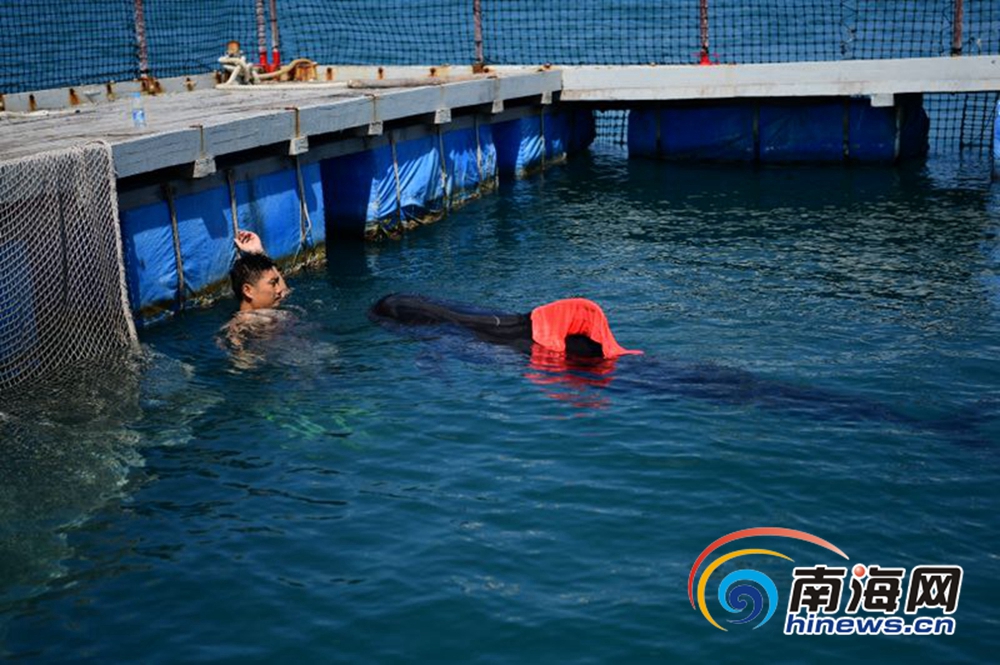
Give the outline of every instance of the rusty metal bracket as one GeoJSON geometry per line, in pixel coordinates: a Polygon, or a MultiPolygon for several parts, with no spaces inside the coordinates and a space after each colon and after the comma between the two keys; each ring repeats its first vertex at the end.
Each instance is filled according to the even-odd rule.
{"type": "Polygon", "coordinates": [[[199,179],[216,173],[216,167],[214,157],[207,153],[206,149],[204,129],[203,125],[191,125],[199,130],[200,138],[200,155],[195,161],[192,166],[191,178],[199,179]]]}
{"type": "Polygon", "coordinates": [[[163,93],[163,86],[155,77],[149,76],[142,76],[139,80],[142,92],[146,94],[155,95],[163,93]]]}
{"type": "Polygon", "coordinates": [[[438,125],[450,123],[452,119],[452,114],[450,108],[442,108],[435,111],[434,116],[434,124],[438,125]]]}
{"type": "Polygon", "coordinates": [[[309,148],[308,137],[301,135],[300,112],[299,107],[288,107],[288,109],[294,113],[294,138],[291,139],[288,146],[288,156],[297,156],[308,152],[309,148]]]}

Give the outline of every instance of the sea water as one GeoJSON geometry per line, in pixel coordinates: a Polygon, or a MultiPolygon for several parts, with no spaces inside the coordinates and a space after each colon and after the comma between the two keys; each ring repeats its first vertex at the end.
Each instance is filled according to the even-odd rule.
{"type": "Polygon", "coordinates": [[[1000,195],[979,169],[934,162],[894,168],[768,168],[671,165],[597,151],[486,196],[395,243],[331,245],[328,265],[292,276],[289,309],[295,321],[234,355],[216,337],[234,309],[228,302],[143,332],[144,355],[123,377],[105,373],[0,412],[4,451],[0,458],[0,655],[45,660],[280,660],[292,662],[707,662],[741,657],[781,662],[987,661],[1000,645],[997,618],[1000,404],[1000,195]],[[921,564],[961,565],[964,574],[954,636],[785,636],[782,630],[794,566],[861,564],[910,569],[921,564]],[[592,298],[603,306],[620,343],[646,351],[598,371],[539,368],[517,352],[441,328],[405,329],[373,323],[365,313],[376,298],[403,290],[519,313],[569,295],[592,298]],[[715,629],[688,600],[687,579],[701,550],[729,532],[777,526],[817,535],[844,551],[848,559],[806,542],[772,538],[738,541],[711,556],[742,547],[773,549],[795,562],[759,555],[728,563],[707,582],[707,609],[729,632],[715,629]],[[741,562],[776,581],[775,618],[759,628],[732,624],[716,598],[718,583],[741,562]],[[777,385],[797,398],[768,400],[759,395],[777,385]]]}

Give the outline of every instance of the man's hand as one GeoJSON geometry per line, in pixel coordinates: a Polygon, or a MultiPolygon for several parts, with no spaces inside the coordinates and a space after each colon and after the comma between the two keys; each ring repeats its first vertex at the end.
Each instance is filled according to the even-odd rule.
{"type": "Polygon", "coordinates": [[[236,234],[234,241],[237,248],[240,252],[251,254],[265,254],[264,249],[261,241],[258,235],[251,231],[239,230],[236,234]]]}

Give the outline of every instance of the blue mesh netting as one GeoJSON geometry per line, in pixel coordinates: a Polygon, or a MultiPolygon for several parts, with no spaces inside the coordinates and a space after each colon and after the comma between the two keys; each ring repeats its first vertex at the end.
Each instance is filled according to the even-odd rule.
{"type": "MultiPolygon", "coordinates": [[[[708,47],[713,59],[726,63],[743,63],[949,55],[952,47],[955,0],[708,0],[708,47]]],[[[485,61],[504,64],[599,64],[692,63],[697,61],[701,47],[700,0],[481,0],[485,61]]],[[[280,39],[284,61],[300,56],[331,64],[469,64],[475,56],[472,0],[277,0],[280,39]]],[[[133,0],[0,0],[0,32],[3,36],[0,92],[6,93],[135,78],[140,73],[133,0]]],[[[159,78],[213,71],[228,39],[240,39],[246,54],[257,57],[256,0],[143,0],[150,72],[159,78]]],[[[964,0],[963,51],[969,54],[1000,53],[1000,2],[964,0]]]]}
{"type": "MultiPolygon", "coordinates": [[[[244,52],[251,58],[256,58],[256,24],[253,0],[144,0],[150,71],[156,77],[181,76],[218,69],[217,59],[224,53],[228,41],[234,39],[240,41],[244,52]]],[[[106,4],[102,1],[94,4],[106,4]]]]}
{"type": "Polygon", "coordinates": [[[96,2],[92,0],[0,0],[0,94],[114,80],[129,80],[138,76],[133,20],[132,2],[96,2]]]}

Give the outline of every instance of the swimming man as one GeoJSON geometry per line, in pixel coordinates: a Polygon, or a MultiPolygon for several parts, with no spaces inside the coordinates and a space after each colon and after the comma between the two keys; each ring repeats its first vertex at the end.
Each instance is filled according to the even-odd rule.
{"type": "Polygon", "coordinates": [[[239,302],[239,310],[223,329],[226,340],[235,350],[243,349],[248,338],[272,331],[286,316],[277,308],[290,292],[281,273],[272,259],[266,255],[260,237],[255,232],[239,230],[234,241],[240,253],[230,272],[232,289],[239,302]]]}

